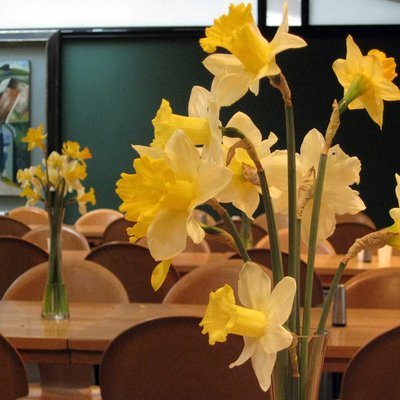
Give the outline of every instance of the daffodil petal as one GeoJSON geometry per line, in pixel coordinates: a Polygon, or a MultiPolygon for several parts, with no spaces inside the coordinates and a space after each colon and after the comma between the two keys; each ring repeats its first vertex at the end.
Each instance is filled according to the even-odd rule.
{"type": "MultiPolygon", "coordinates": [[[[267,353],[263,351],[258,351],[258,348],[251,359],[253,368],[254,371],[260,386],[263,391],[267,391],[271,384],[271,377],[272,373],[276,360],[276,353],[267,353]]],[[[259,343],[258,347],[262,347],[259,343]]]]}
{"type": "Polygon", "coordinates": [[[258,264],[251,262],[246,262],[240,272],[238,286],[238,296],[241,303],[246,307],[262,311],[264,312],[267,306],[271,289],[271,281],[268,275],[262,270],[258,264]]]}
{"type": "Polygon", "coordinates": [[[242,351],[237,360],[229,365],[230,369],[236,366],[240,366],[250,358],[252,357],[257,347],[258,341],[258,339],[256,338],[247,337],[243,337],[244,341],[244,346],[242,351]]]}
{"type": "Polygon", "coordinates": [[[183,251],[186,246],[187,233],[186,228],[186,223],[188,216],[188,212],[176,210],[163,210],[158,215],[148,229],[147,238],[148,247],[154,259],[159,260],[163,260],[172,258],[183,251]]]}
{"type": "Polygon", "coordinates": [[[157,291],[162,285],[167,275],[171,264],[171,260],[165,260],[161,262],[154,268],[154,269],[151,276],[151,284],[154,290],[157,291]]]}
{"type": "Polygon", "coordinates": [[[295,294],[296,294],[296,283],[295,279],[291,277],[286,276],[282,279],[281,279],[275,287],[270,296],[268,306],[268,312],[272,312],[273,309],[277,314],[277,324],[284,324],[287,320],[291,312],[295,294]]]}

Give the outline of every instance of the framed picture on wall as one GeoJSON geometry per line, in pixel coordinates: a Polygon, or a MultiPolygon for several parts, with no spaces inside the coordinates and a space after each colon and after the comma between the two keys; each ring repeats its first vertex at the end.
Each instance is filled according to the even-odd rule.
{"type": "Polygon", "coordinates": [[[56,109],[58,94],[55,89],[57,84],[58,65],[52,65],[58,63],[58,31],[0,31],[0,197],[0,209],[4,208],[9,198],[18,196],[19,192],[16,180],[17,170],[39,162],[43,155],[35,152],[29,153],[21,139],[31,126],[35,127],[43,124],[48,132],[48,148],[54,148],[58,142],[57,134],[58,130],[58,106],[56,109]]]}

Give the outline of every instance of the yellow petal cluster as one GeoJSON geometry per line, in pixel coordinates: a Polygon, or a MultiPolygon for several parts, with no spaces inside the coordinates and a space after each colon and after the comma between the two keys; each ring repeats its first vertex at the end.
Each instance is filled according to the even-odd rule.
{"type": "Polygon", "coordinates": [[[397,75],[395,71],[396,67],[394,59],[386,57],[385,53],[375,49],[368,52],[367,56],[363,54],[350,35],[346,39],[347,49],[346,59],[338,59],[333,64],[333,69],[340,83],[344,88],[344,96],[341,102],[350,109],[366,109],[371,118],[375,122],[382,128],[383,120],[384,101],[393,101],[400,100],[400,90],[392,81],[397,75]]]}
{"type": "Polygon", "coordinates": [[[183,130],[189,138],[190,138],[194,145],[203,145],[209,142],[211,136],[211,132],[208,120],[205,118],[182,116],[173,113],[169,103],[167,100],[163,99],[156,116],[152,121],[154,128],[155,136],[151,146],[163,149],[166,144],[176,130],[183,130]]]}
{"type": "Polygon", "coordinates": [[[29,129],[26,136],[21,139],[21,141],[28,144],[28,151],[30,151],[34,149],[35,148],[39,148],[45,151],[45,140],[48,134],[44,134],[43,131],[44,129],[43,124],[40,124],[39,127],[35,128],[29,128],[29,129]]]}
{"type": "MultiPolygon", "coordinates": [[[[92,187],[86,194],[82,182],[87,176],[87,166],[85,160],[92,157],[88,148],[80,149],[79,143],[70,141],[66,141],[63,145],[61,154],[55,151],[51,152],[49,156],[43,159],[41,164],[17,171],[17,180],[20,184],[22,189],[20,195],[27,198],[27,203],[33,205],[40,201],[44,202],[45,206],[50,207],[56,200],[59,207],[70,203],[79,202],[79,211],[82,213],[86,212],[86,204],[89,203],[95,204],[95,194],[92,187]]],[[[44,152],[45,148],[43,140],[48,136],[43,134],[43,124],[36,128],[30,128],[26,136],[21,141],[28,143],[28,151],[39,146],[44,152]]]]}

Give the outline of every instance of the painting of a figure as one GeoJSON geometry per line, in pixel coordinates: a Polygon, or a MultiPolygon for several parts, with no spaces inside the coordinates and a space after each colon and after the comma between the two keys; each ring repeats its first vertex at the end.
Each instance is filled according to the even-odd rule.
{"type": "Polygon", "coordinates": [[[30,121],[30,65],[29,61],[0,61],[0,177],[2,181],[11,182],[15,182],[15,174],[18,169],[27,167],[30,163],[29,154],[26,150],[26,146],[21,143],[21,139],[26,133],[29,127],[30,121]]]}

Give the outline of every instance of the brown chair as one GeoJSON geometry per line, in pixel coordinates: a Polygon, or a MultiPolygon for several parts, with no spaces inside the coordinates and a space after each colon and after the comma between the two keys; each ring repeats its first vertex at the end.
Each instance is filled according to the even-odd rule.
{"type": "Polygon", "coordinates": [[[376,230],[376,226],[373,220],[366,214],[362,212],[359,212],[355,214],[350,214],[336,215],[336,223],[338,224],[348,222],[355,222],[364,224],[369,226],[375,230],[376,230]]]}
{"type": "MultiPolygon", "coordinates": [[[[207,304],[209,300],[209,293],[229,283],[237,296],[238,280],[240,271],[243,265],[243,260],[230,260],[224,260],[210,263],[204,266],[196,268],[182,277],[170,290],[164,298],[164,303],[185,304],[207,304]]],[[[270,276],[270,271],[266,269],[265,270],[270,276]]]]}
{"type": "Polygon", "coordinates": [[[22,274],[31,268],[38,264],[48,260],[48,253],[41,248],[34,244],[21,238],[14,237],[0,236],[0,299],[9,286],[22,274]]]}
{"type": "MultiPolygon", "coordinates": [[[[266,267],[267,268],[271,269],[271,253],[269,249],[262,249],[257,248],[253,249],[249,249],[248,253],[251,260],[266,267]]],[[[314,270],[313,284],[312,305],[313,307],[321,305],[323,302],[323,288],[320,280],[318,276],[314,270]]],[[[300,259],[300,303],[301,307],[304,303],[305,283],[306,279],[307,267],[307,263],[300,259]]],[[[286,252],[282,252],[282,260],[284,275],[288,275],[289,256],[286,252]]],[[[240,258],[240,254],[235,254],[230,257],[233,258],[240,258]]]]}
{"type": "MultiPolygon", "coordinates": [[[[211,252],[230,252],[234,250],[231,247],[212,239],[210,234],[207,239],[211,252]]],[[[251,222],[251,230],[253,242],[254,244],[258,242],[261,238],[267,235],[267,231],[260,226],[251,222]]],[[[228,227],[224,221],[218,221],[214,226],[224,230],[230,233],[228,227]]],[[[232,218],[237,230],[240,232],[241,224],[241,218],[232,218]]]]}
{"type": "Polygon", "coordinates": [[[142,246],[125,242],[113,242],[106,243],[92,249],[86,257],[87,260],[93,261],[107,268],[117,276],[126,288],[131,302],[150,302],[161,303],[169,289],[178,281],[179,277],[175,270],[171,267],[164,283],[158,291],[154,291],[151,285],[151,275],[158,262],[153,259],[148,249],[142,246]]]}
{"type": "MultiPolygon", "coordinates": [[[[333,246],[328,240],[321,240],[317,245],[316,252],[319,254],[328,254],[332,255],[336,254],[335,248],[333,246]]],[[[281,251],[288,253],[289,249],[289,232],[288,228],[283,228],[278,230],[281,251]]],[[[262,238],[255,244],[255,248],[261,248],[270,249],[270,240],[268,234],[262,238]]],[[[300,249],[301,254],[307,254],[308,248],[306,244],[301,240],[300,249]]]]}
{"type": "Polygon", "coordinates": [[[246,363],[239,367],[230,369],[229,364],[236,360],[243,348],[243,338],[232,334],[225,343],[209,346],[207,335],[203,335],[199,326],[200,318],[187,316],[154,319],[132,327],[115,338],[105,351],[100,366],[100,387],[103,400],[182,399],[198,400],[211,399],[267,399],[266,395],[259,386],[250,362],[246,363]]]}
{"type": "MultiPolygon", "coordinates": [[[[78,263],[65,260],[63,264],[63,277],[67,290],[67,294],[70,302],[101,302],[124,303],[129,302],[127,293],[122,284],[112,272],[98,264],[87,260],[82,260],[78,263]]],[[[58,399],[57,395],[63,393],[67,396],[79,389],[84,393],[89,394],[92,390],[91,386],[93,369],[91,365],[72,364],[68,365],[39,363],[41,385],[45,394],[42,399],[53,399],[48,395],[58,399]]],[[[6,300],[37,301],[42,300],[46,282],[48,263],[46,262],[38,265],[22,274],[8,289],[2,298],[6,300]]]]}
{"type": "Polygon", "coordinates": [[[0,334],[0,398],[3,400],[13,400],[28,395],[29,389],[26,370],[22,359],[18,352],[15,348],[5,337],[0,334]]]}
{"type": "Polygon", "coordinates": [[[400,267],[386,267],[360,273],[345,282],[347,306],[353,308],[391,308],[400,309],[400,267]]]}
{"type": "Polygon", "coordinates": [[[84,225],[102,225],[105,227],[110,223],[116,219],[123,217],[123,214],[116,210],[107,208],[101,208],[99,209],[95,209],[88,212],[80,216],[74,224],[78,227],[84,225]]]}
{"type": "Polygon", "coordinates": [[[102,243],[106,243],[114,241],[124,241],[129,242],[129,237],[126,231],[128,227],[132,227],[134,224],[133,222],[129,221],[122,217],[112,220],[106,227],[102,239],[102,243]]]}
{"type": "MultiPolygon", "coordinates": [[[[288,216],[284,214],[276,214],[275,218],[276,222],[276,225],[277,229],[287,228],[288,226],[288,216]]],[[[262,213],[255,217],[253,222],[258,225],[265,229],[265,231],[268,231],[268,227],[266,214],[262,213]]]]}
{"type": "Polygon", "coordinates": [[[13,209],[9,211],[9,216],[26,224],[27,225],[48,225],[48,215],[47,211],[41,208],[33,206],[21,206],[13,209]]]}
{"type": "Polygon", "coordinates": [[[400,386],[399,382],[400,360],[400,325],[374,338],[356,353],[350,362],[345,371],[342,382],[340,400],[367,400],[400,399],[400,386]]]}
{"type": "MultiPolygon", "coordinates": [[[[85,236],[73,228],[67,225],[63,225],[61,231],[61,246],[63,250],[90,250],[90,246],[85,236]]],[[[45,250],[49,250],[49,245],[50,229],[48,226],[44,226],[33,229],[25,234],[23,237],[24,239],[34,243],[45,250]]]]}
{"type": "Polygon", "coordinates": [[[10,236],[21,237],[26,233],[30,231],[30,227],[24,223],[20,221],[10,217],[4,216],[0,216],[0,235],[4,236],[5,235],[10,236]]]}
{"type": "MultiPolygon", "coordinates": [[[[62,269],[63,277],[67,290],[68,297],[70,302],[129,302],[127,293],[124,287],[120,281],[111,271],[95,262],[83,259],[79,261],[64,259],[62,269]]],[[[42,300],[45,287],[48,267],[48,262],[43,262],[28,270],[16,279],[8,288],[4,294],[3,300],[14,300],[37,301],[42,300]]]]}
{"type": "Polygon", "coordinates": [[[366,224],[358,222],[341,222],[336,224],[336,227],[334,232],[327,240],[331,243],[335,250],[337,254],[346,254],[349,249],[354,243],[357,239],[375,231],[376,229],[366,224]]]}

